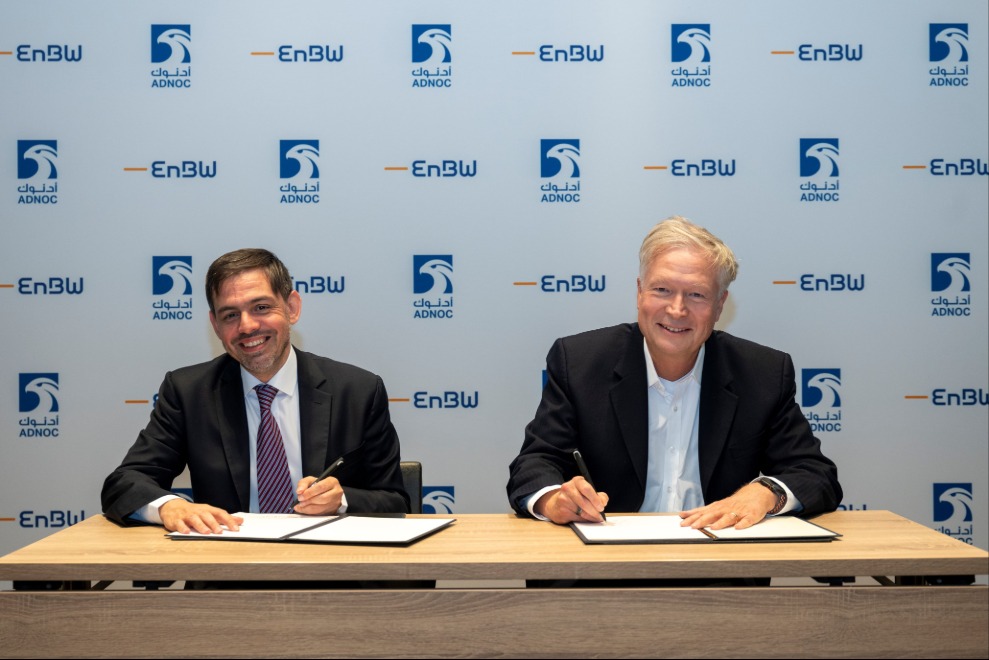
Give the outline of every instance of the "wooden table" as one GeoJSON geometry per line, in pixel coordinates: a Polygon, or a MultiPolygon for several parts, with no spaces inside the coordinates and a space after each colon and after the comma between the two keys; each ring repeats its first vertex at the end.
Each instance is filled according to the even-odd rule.
{"type": "Polygon", "coordinates": [[[472,581],[471,588],[423,588],[224,591],[102,589],[0,592],[0,655],[12,657],[398,657],[402,656],[609,657],[989,657],[989,589],[984,586],[925,586],[923,576],[989,575],[989,554],[887,511],[855,511],[823,515],[814,521],[844,535],[832,543],[586,546],[567,528],[502,514],[463,514],[453,526],[406,548],[274,543],[169,541],[160,528],[119,528],[98,515],[0,559],[0,580],[57,581],[101,587],[112,581],[262,580],[472,581]],[[621,584],[616,587],[580,588],[484,588],[484,581],[770,577],[777,578],[875,576],[869,585],[671,588],[621,584]]]}

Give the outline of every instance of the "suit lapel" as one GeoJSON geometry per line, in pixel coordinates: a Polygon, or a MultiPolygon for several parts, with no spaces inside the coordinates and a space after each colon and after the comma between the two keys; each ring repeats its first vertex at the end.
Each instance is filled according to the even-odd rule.
{"type": "Polygon", "coordinates": [[[309,354],[296,350],[298,366],[301,447],[303,475],[319,475],[329,461],[337,458],[328,456],[332,399],[331,394],[324,389],[327,379],[309,354]]]}
{"type": "Polygon", "coordinates": [[[706,342],[699,407],[698,453],[702,491],[707,492],[715,467],[724,451],[737,408],[738,398],[731,390],[732,376],[726,365],[720,350],[720,343],[717,330],[706,342]]]}
{"type": "Polygon", "coordinates": [[[236,496],[241,505],[240,511],[248,511],[250,503],[249,435],[242,382],[239,363],[228,357],[221,371],[217,386],[214,392],[214,408],[217,412],[219,429],[227,466],[236,490],[236,496]]]}
{"type": "Polygon", "coordinates": [[[640,492],[644,493],[648,460],[648,396],[646,384],[646,372],[643,348],[643,337],[636,326],[626,344],[625,349],[614,371],[615,382],[610,391],[611,401],[623,439],[640,486],[640,492]]]}

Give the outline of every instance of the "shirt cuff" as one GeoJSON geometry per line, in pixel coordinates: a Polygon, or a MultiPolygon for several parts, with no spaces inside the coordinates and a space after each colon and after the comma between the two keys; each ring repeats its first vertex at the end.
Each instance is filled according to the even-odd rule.
{"type": "Polygon", "coordinates": [[[562,488],[562,485],[555,485],[546,487],[523,499],[521,503],[524,507],[534,518],[545,521],[549,520],[547,517],[537,514],[533,508],[536,502],[545,494],[562,488]]]}
{"type": "Polygon", "coordinates": [[[161,497],[142,507],[132,513],[127,517],[135,520],[149,524],[162,525],[163,523],[159,513],[159,508],[166,502],[175,499],[185,499],[172,493],[161,497]]]}

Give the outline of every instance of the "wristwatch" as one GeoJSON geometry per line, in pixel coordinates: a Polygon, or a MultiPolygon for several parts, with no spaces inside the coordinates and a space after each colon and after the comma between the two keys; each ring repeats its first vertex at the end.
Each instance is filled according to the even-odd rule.
{"type": "Polygon", "coordinates": [[[778,513],[783,509],[787,502],[787,495],[783,488],[776,482],[766,477],[760,477],[753,483],[758,483],[767,488],[776,496],[776,503],[772,509],[766,515],[773,515],[778,513]]]}

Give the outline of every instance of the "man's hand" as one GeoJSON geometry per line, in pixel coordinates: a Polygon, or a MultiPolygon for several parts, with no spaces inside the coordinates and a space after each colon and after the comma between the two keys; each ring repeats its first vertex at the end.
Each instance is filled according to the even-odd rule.
{"type": "Polygon", "coordinates": [[[558,524],[565,524],[576,521],[599,522],[603,520],[600,512],[604,510],[609,500],[608,495],[603,492],[596,492],[583,477],[578,476],[563,484],[561,488],[543,495],[532,508],[535,512],[558,524]]]}
{"type": "Polygon", "coordinates": [[[716,530],[733,526],[737,529],[745,529],[760,522],[776,503],[776,496],[765,487],[757,483],[749,483],[729,497],[705,506],[679,513],[682,519],[681,526],[689,526],[695,529],[706,527],[716,530]]]}
{"type": "Polygon", "coordinates": [[[344,492],[340,483],[335,477],[329,476],[317,482],[316,477],[305,477],[299,481],[296,491],[299,503],[294,508],[295,512],[308,515],[331,515],[336,513],[341,505],[344,492]]]}
{"type": "Polygon", "coordinates": [[[192,503],[180,498],[176,498],[166,502],[159,507],[159,514],[166,530],[187,534],[193,531],[203,534],[221,534],[225,528],[231,531],[238,531],[243,518],[232,515],[222,509],[208,505],[192,503]]]}

